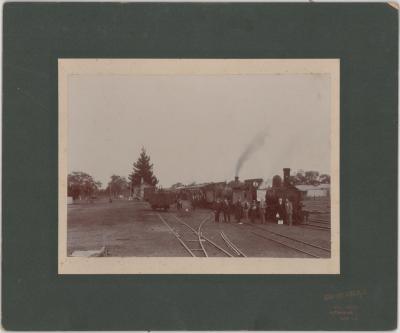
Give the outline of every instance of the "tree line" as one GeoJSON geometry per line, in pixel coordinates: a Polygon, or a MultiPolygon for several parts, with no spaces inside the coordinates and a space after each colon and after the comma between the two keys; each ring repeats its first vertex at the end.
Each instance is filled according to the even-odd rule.
{"type": "Polygon", "coordinates": [[[290,180],[292,184],[297,185],[313,185],[326,184],[330,184],[330,175],[326,174],[321,174],[320,175],[318,171],[307,171],[303,172],[298,172],[294,175],[290,176],[290,180]]]}
{"type": "MultiPolygon", "coordinates": [[[[68,175],[68,196],[71,196],[75,200],[79,198],[86,198],[101,195],[107,195],[111,197],[118,197],[119,195],[130,196],[134,187],[139,186],[142,182],[154,186],[158,185],[158,180],[153,171],[153,165],[149,156],[143,146],[137,161],[132,164],[132,171],[127,178],[117,175],[112,175],[106,187],[103,190],[101,182],[97,181],[90,175],[84,172],[76,171],[68,175]]],[[[330,176],[327,174],[321,174],[317,171],[306,171],[304,172],[298,172],[294,175],[289,176],[291,183],[295,185],[309,185],[330,184],[330,176]]],[[[183,183],[177,183],[171,186],[174,188],[185,185],[183,183]]],[[[195,181],[193,183],[188,185],[195,185],[195,181]]]]}
{"type": "Polygon", "coordinates": [[[87,173],[79,171],[74,171],[68,175],[68,196],[71,196],[75,200],[79,198],[83,199],[100,195],[106,195],[114,197],[121,195],[131,195],[133,188],[141,184],[142,182],[153,186],[158,185],[158,180],[153,171],[153,165],[144,147],[142,147],[141,152],[137,160],[133,164],[132,171],[128,176],[128,180],[124,177],[115,174],[111,176],[107,185],[103,190],[101,182],[97,181],[87,173]]]}

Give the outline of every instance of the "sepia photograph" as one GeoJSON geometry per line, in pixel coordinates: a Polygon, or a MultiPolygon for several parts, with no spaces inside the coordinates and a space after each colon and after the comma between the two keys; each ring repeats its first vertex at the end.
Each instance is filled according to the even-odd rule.
{"type": "Polygon", "coordinates": [[[296,273],[339,274],[339,61],[334,59],[314,60],[191,60],[185,59],[133,60],[59,59],[59,66],[59,195],[59,272],[67,274],[116,273],[138,274],[145,273],[265,274],[296,273]]]}
{"type": "Polygon", "coordinates": [[[12,1],[4,5],[3,105],[2,298],[2,327],[11,331],[252,331],[391,330],[397,326],[398,162],[398,8],[390,3],[323,3],[165,2],[57,2],[24,3],[12,1]]]}

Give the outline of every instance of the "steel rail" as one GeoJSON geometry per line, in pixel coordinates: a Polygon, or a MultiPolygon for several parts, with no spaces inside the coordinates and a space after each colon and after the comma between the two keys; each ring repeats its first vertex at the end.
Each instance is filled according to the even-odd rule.
{"type": "Polygon", "coordinates": [[[229,241],[236,249],[240,254],[241,256],[246,257],[248,256],[235,244],[230,240],[226,234],[225,235],[229,241]]]}
{"type": "Polygon", "coordinates": [[[237,254],[243,257],[247,257],[244,253],[237,245],[233,243],[227,235],[222,231],[223,237],[225,241],[226,238],[226,240],[237,254]]]}
{"type": "Polygon", "coordinates": [[[206,217],[200,224],[198,230],[198,239],[201,247],[206,257],[208,257],[208,253],[207,253],[203,244],[202,237],[201,229],[204,223],[206,223],[206,222],[209,218],[210,217],[206,217]]]}
{"type": "Polygon", "coordinates": [[[330,224],[330,221],[327,219],[318,219],[309,217],[308,220],[310,222],[320,223],[325,224],[330,224]]]}
{"type": "Polygon", "coordinates": [[[224,233],[223,232],[222,230],[220,233],[220,234],[222,238],[228,247],[232,249],[236,254],[238,257],[240,254],[229,242],[225,237],[224,233]]]}
{"type": "Polygon", "coordinates": [[[240,254],[234,246],[232,246],[232,245],[225,236],[224,232],[222,231],[221,230],[220,234],[225,243],[228,247],[229,248],[233,250],[236,254],[237,255],[239,256],[240,254]]]}
{"type": "Polygon", "coordinates": [[[268,237],[264,235],[259,234],[254,232],[250,232],[253,233],[255,235],[260,236],[258,237],[264,238],[269,240],[280,244],[291,249],[293,249],[299,252],[305,253],[306,254],[312,257],[318,258],[322,258],[321,257],[308,252],[289,245],[274,239],[268,237]]]}
{"type": "MultiPolygon", "coordinates": [[[[233,255],[225,250],[221,247],[208,238],[203,235],[202,234],[202,238],[219,250],[226,254],[227,256],[232,257],[233,257],[233,255]]],[[[196,232],[194,228],[187,224],[175,215],[173,215],[177,221],[185,225],[195,232],[196,232]]]]}
{"type": "Polygon", "coordinates": [[[307,222],[313,224],[315,223],[316,225],[320,225],[326,228],[330,228],[330,224],[331,226],[330,222],[322,222],[311,220],[310,220],[307,222]]]}
{"type": "Polygon", "coordinates": [[[183,241],[180,237],[178,233],[163,219],[159,213],[157,213],[158,216],[161,220],[170,230],[178,240],[185,249],[190,253],[192,257],[196,257],[195,255],[192,251],[183,241]]]}
{"type": "Polygon", "coordinates": [[[237,245],[233,243],[228,236],[224,233],[224,236],[227,240],[231,246],[240,256],[247,257],[239,248],[239,247],[235,246],[237,245]]]}
{"type": "Polygon", "coordinates": [[[298,225],[301,227],[312,228],[325,231],[329,231],[332,229],[329,227],[325,227],[311,224],[305,223],[301,225],[298,225]]]}
{"type": "Polygon", "coordinates": [[[291,237],[280,233],[275,232],[265,228],[263,228],[259,226],[253,226],[261,230],[263,230],[276,235],[304,244],[308,246],[316,248],[329,252],[331,252],[331,250],[327,248],[326,248],[313,244],[297,239],[291,237]]]}
{"type": "Polygon", "coordinates": [[[211,244],[216,248],[224,253],[229,257],[234,257],[233,255],[221,247],[220,246],[209,239],[203,236],[204,239],[211,244]]]}
{"type": "Polygon", "coordinates": [[[181,219],[179,218],[174,214],[173,213],[173,217],[180,223],[186,226],[193,231],[197,236],[197,231],[191,226],[186,223],[181,219]]]}

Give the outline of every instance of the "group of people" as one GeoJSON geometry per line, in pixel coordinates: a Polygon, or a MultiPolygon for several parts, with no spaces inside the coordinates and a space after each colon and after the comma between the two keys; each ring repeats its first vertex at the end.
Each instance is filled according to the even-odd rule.
{"type": "Polygon", "coordinates": [[[226,223],[231,223],[231,213],[235,218],[236,222],[240,225],[244,222],[258,223],[265,224],[268,216],[267,212],[273,210],[272,214],[274,220],[279,224],[285,223],[289,225],[293,225],[293,206],[291,201],[287,198],[283,202],[283,198],[279,198],[276,206],[267,207],[265,200],[258,201],[254,200],[250,201],[242,201],[239,199],[233,204],[228,198],[222,199],[217,198],[213,206],[215,221],[217,223],[222,221],[226,223]]]}
{"type": "Polygon", "coordinates": [[[275,208],[274,216],[278,224],[284,224],[292,225],[293,223],[293,204],[287,197],[284,202],[283,198],[279,198],[277,204],[275,208]]]}

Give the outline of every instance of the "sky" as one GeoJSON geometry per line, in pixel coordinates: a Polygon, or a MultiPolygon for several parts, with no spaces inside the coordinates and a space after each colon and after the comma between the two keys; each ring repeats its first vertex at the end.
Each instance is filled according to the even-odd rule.
{"type": "Polygon", "coordinates": [[[265,74],[259,75],[75,75],[68,78],[68,171],[82,171],[90,174],[105,187],[113,174],[127,177],[144,146],[154,165],[154,172],[161,186],[166,187],[178,182],[186,184],[193,182],[229,181],[234,178],[237,161],[252,141],[257,142],[257,146],[243,163],[239,173],[240,179],[257,178],[269,179],[276,174],[282,175],[282,168],[313,170],[330,174],[330,76],[325,74],[265,74]]]}

